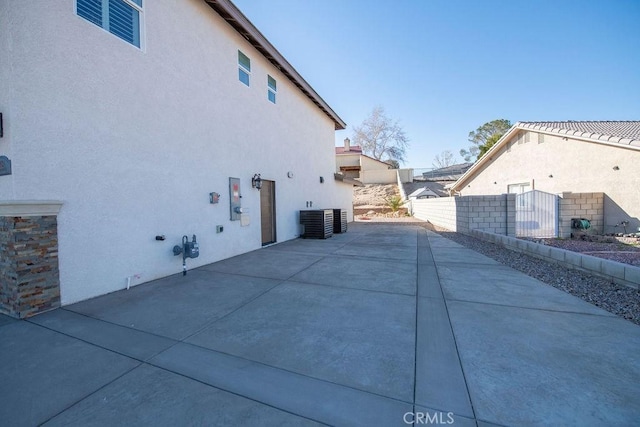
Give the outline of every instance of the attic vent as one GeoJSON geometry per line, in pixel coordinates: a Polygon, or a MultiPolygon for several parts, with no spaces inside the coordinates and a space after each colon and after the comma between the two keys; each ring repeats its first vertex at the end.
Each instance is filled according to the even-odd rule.
{"type": "Polygon", "coordinates": [[[545,142],[544,139],[544,134],[540,133],[538,133],[538,144],[544,143],[545,142]]]}

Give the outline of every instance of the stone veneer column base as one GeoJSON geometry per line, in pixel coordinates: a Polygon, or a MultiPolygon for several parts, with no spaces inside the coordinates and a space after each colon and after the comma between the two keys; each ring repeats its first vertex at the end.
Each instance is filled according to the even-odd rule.
{"type": "Polygon", "coordinates": [[[0,312],[16,318],[25,318],[60,306],[60,288],[58,258],[57,215],[61,202],[39,201],[14,201],[10,202],[0,202],[0,312]]]}

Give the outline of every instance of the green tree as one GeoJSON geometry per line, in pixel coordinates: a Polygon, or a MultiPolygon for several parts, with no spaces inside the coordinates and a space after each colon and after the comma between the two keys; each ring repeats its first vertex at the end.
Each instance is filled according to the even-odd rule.
{"type": "Polygon", "coordinates": [[[469,133],[469,141],[473,144],[467,149],[460,149],[460,155],[467,161],[477,160],[493,146],[512,126],[510,121],[505,119],[498,119],[484,124],[475,130],[469,133]]]}
{"type": "Polygon", "coordinates": [[[398,122],[393,120],[386,115],[383,107],[378,106],[373,109],[368,118],[363,121],[361,125],[354,127],[354,134],[353,138],[354,143],[362,147],[363,153],[381,161],[395,160],[399,163],[404,163],[409,140],[404,131],[401,127],[398,122]]]}

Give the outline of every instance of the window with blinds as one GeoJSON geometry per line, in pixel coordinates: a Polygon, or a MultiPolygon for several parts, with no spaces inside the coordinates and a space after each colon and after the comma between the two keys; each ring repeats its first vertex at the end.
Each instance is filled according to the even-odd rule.
{"type": "Polygon", "coordinates": [[[143,11],[142,6],[142,0],[76,0],[76,11],[77,15],[102,28],[125,41],[140,48],[141,16],[143,11]]]}

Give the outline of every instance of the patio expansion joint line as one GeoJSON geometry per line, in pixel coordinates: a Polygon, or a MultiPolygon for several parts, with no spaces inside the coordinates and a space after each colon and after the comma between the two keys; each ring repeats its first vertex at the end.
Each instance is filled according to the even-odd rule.
{"type": "Polygon", "coordinates": [[[166,348],[155,353],[144,360],[134,356],[126,354],[108,347],[95,343],[68,333],[64,332],[33,322],[28,319],[23,319],[28,323],[59,334],[79,341],[95,347],[103,349],[115,354],[137,361],[141,363],[145,363],[149,360],[179,343],[180,341],[167,337],[121,325],[112,322],[94,318],[81,313],[77,313],[63,308],[58,308],[75,314],[76,314],[101,322],[133,331],[165,339],[174,342],[166,348]]]}
{"type": "MultiPolygon", "coordinates": [[[[434,256],[434,263],[436,267],[436,274],[440,288],[443,298],[445,308],[449,324],[455,347],[458,360],[464,381],[467,394],[473,415],[473,419],[477,419],[476,409],[475,409],[473,400],[472,399],[467,378],[462,361],[460,355],[460,351],[458,346],[458,342],[456,336],[451,320],[448,302],[442,287],[439,269],[434,256]]],[[[427,241],[431,242],[430,241],[429,236],[427,241]]]]}
{"type": "MultiPolygon", "coordinates": [[[[234,354],[201,346],[201,345],[190,343],[177,343],[191,346],[209,352],[220,354],[264,367],[268,369],[276,370],[291,375],[302,377],[309,380],[316,381],[351,390],[364,394],[373,396],[401,403],[412,405],[413,402],[385,395],[343,384],[305,374],[269,364],[234,354]]],[[[142,363],[152,366],[190,378],[208,385],[228,392],[228,390],[215,386],[184,374],[179,373],[155,364],[152,360],[142,363]]]]}
{"type": "MultiPolygon", "coordinates": [[[[290,411],[273,405],[242,394],[219,387],[206,382],[197,378],[192,377],[182,373],[171,370],[161,366],[156,365],[152,363],[145,363],[145,364],[164,371],[201,384],[207,387],[214,388],[222,392],[231,394],[238,397],[249,400],[285,413],[286,413],[327,426],[330,426],[323,422],[301,414],[295,413],[290,411]]],[[[207,350],[214,351],[214,350],[207,349],[207,350]]]]}
{"type": "Polygon", "coordinates": [[[418,309],[420,300],[418,287],[419,285],[419,275],[420,253],[421,247],[418,241],[420,238],[420,234],[419,230],[416,230],[416,237],[417,243],[416,250],[416,267],[415,290],[415,316],[414,339],[414,361],[413,384],[413,399],[412,406],[414,415],[417,411],[416,404],[417,382],[418,376],[417,372],[418,352],[418,329],[419,325],[418,320],[418,309]]]}
{"type": "Polygon", "coordinates": [[[395,292],[380,290],[363,288],[353,287],[348,287],[328,284],[309,282],[295,279],[287,282],[291,283],[297,283],[307,285],[319,286],[328,288],[345,290],[350,291],[359,291],[368,292],[386,295],[398,295],[410,297],[415,297],[417,294],[411,294],[399,292],[395,292]]]}
{"type": "Polygon", "coordinates": [[[508,304],[504,304],[481,301],[477,301],[461,299],[451,298],[451,301],[475,304],[494,306],[500,307],[513,308],[536,311],[543,311],[545,312],[556,313],[575,314],[589,316],[595,316],[615,319],[616,318],[625,321],[630,321],[612,313],[608,312],[604,309],[600,307],[590,304],[608,313],[608,314],[591,313],[576,311],[571,311],[547,308],[537,307],[530,307],[508,304]]]}
{"type": "Polygon", "coordinates": [[[99,392],[110,385],[117,381],[121,378],[142,366],[146,363],[142,362],[137,365],[127,370],[122,374],[117,376],[111,380],[99,387],[95,390],[80,398],[63,409],[58,412],[47,419],[39,423],[38,425],[44,425],[63,413],[77,405],[86,399],[99,392]]]}

